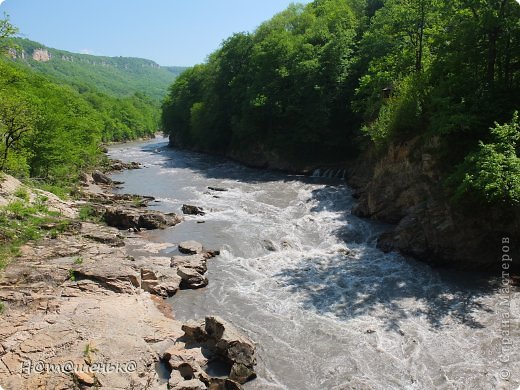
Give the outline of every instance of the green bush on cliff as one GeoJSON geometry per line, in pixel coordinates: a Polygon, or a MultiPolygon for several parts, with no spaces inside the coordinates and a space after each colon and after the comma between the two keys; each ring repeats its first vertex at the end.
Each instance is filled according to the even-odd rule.
{"type": "Polygon", "coordinates": [[[491,135],[491,143],[480,142],[478,150],[468,155],[452,179],[461,181],[456,191],[456,197],[460,199],[466,195],[488,203],[515,205],[520,205],[520,158],[518,152],[520,148],[520,125],[517,111],[515,112],[511,122],[501,125],[497,123],[490,129],[491,135]]]}

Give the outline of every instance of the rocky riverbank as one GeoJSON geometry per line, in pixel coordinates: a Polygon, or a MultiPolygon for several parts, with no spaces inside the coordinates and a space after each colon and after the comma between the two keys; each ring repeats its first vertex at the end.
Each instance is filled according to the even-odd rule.
{"type": "MultiPolygon", "coordinates": [[[[152,199],[129,195],[114,195],[109,191],[112,184],[103,174],[85,175],[80,201],[64,202],[49,194],[49,207],[59,211],[67,226],[63,232],[22,246],[21,254],[0,273],[0,298],[3,310],[0,316],[0,385],[6,389],[61,389],[97,387],[116,389],[241,389],[241,384],[255,377],[255,345],[250,339],[222,319],[208,316],[204,321],[184,324],[175,319],[170,306],[164,303],[163,298],[193,288],[202,288],[208,283],[206,262],[219,252],[206,250],[197,242],[179,243],[179,249],[184,255],[171,258],[150,255],[133,258],[126,252],[126,244],[140,241],[140,230],[172,227],[182,222],[182,216],[148,211],[145,205],[152,199]],[[203,369],[215,360],[228,368],[228,376],[212,379],[203,369]],[[90,220],[84,220],[87,209],[90,220]]],[[[12,178],[2,181],[1,198],[5,205],[22,184],[12,178]]]]}

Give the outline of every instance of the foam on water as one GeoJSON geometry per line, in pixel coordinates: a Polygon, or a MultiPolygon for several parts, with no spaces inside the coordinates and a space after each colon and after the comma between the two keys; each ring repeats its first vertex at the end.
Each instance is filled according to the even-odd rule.
{"type": "MultiPolygon", "coordinates": [[[[163,139],[146,143],[112,148],[111,156],[127,161],[136,160],[145,164],[145,169],[120,173],[114,178],[126,182],[122,191],[155,196],[159,202],[152,206],[162,210],[179,212],[183,202],[201,206],[209,213],[202,217],[187,216],[184,223],[168,230],[144,234],[149,241],[175,243],[187,239],[199,240],[207,247],[221,248],[221,255],[209,262],[209,286],[203,290],[183,291],[171,300],[178,319],[201,318],[208,314],[217,314],[231,321],[258,342],[258,379],[246,385],[246,389],[371,389],[496,388],[500,385],[498,354],[500,324],[495,307],[499,301],[495,286],[477,275],[437,272],[422,264],[395,254],[385,254],[376,249],[375,242],[378,235],[386,226],[357,218],[350,213],[354,201],[351,191],[344,183],[316,177],[306,178],[250,169],[227,161],[194,153],[167,150],[163,139]],[[208,190],[208,186],[226,188],[225,192],[208,190]]],[[[518,331],[518,294],[514,294],[512,307],[516,332],[511,337],[520,342],[518,331]]],[[[513,372],[520,372],[518,351],[513,354],[509,368],[513,372]]],[[[518,376],[508,384],[519,386],[518,376]]]]}

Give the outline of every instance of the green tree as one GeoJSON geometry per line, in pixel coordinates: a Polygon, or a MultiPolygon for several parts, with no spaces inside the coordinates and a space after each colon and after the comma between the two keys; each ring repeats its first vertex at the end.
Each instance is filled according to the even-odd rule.
{"type": "Polygon", "coordinates": [[[13,36],[18,32],[18,29],[10,23],[8,15],[4,14],[4,18],[0,20],[0,54],[4,54],[13,47],[12,43],[7,39],[13,36]]]}
{"type": "Polygon", "coordinates": [[[33,130],[35,123],[35,115],[27,102],[21,98],[16,96],[10,96],[0,95],[0,139],[2,143],[2,153],[0,163],[0,170],[4,170],[9,156],[9,152],[18,147],[26,136],[33,130]]]}
{"type": "Polygon", "coordinates": [[[520,205],[520,158],[518,154],[520,147],[520,125],[517,111],[515,113],[511,122],[501,125],[495,122],[495,127],[490,130],[492,138],[492,143],[480,142],[479,148],[476,152],[469,154],[452,179],[463,177],[456,191],[457,198],[468,196],[490,203],[512,205],[520,205]]]}

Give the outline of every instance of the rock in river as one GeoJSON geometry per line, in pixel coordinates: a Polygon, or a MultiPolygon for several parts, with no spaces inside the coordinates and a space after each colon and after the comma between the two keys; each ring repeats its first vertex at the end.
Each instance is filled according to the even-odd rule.
{"type": "Polygon", "coordinates": [[[184,204],[182,207],[182,211],[184,214],[191,215],[201,215],[201,216],[205,215],[205,213],[202,208],[197,206],[189,205],[184,204]]]}
{"type": "Polygon", "coordinates": [[[164,214],[154,211],[155,212],[143,211],[129,208],[113,207],[107,207],[103,216],[106,223],[110,226],[122,229],[129,229],[133,228],[138,229],[161,229],[170,226],[174,226],[183,220],[174,214],[164,214]]]}
{"type": "Polygon", "coordinates": [[[178,247],[179,251],[184,254],[199,254],[203,252],[203,245],[196,241],[184,241],[186,242],[181,242],[178,247]]]}
{"type": "Polygon", "coordinates": [[[203,274],[199,273],[196,269],[183,267],[182,266],[177,269],[177,274],[182,278],[181,284],[181,288],[186,289],[195,289],[202,288],[208,285],[208,280],[203,274]]]}
{"type": "Polygon", "coordinates": [[[148,213],[140,215],[138,222],[138,227],[148,229],[161,229],[169,226],[173,226],[181,222],[181,219],[174,214],[164,214],[156,212],[148,212],[148,213]]]}
{"type": "Polygon", "coordinates": [[[196,344],[202,344],[209,352],[208,356],[210,360],[218,358],[222,359],[231,366],[230,380],[242,384],[256,377],[254,367],[256,364],[255,351],[256,347],[251,340],[240,332],[232,325],[219,317],[213,316],[207,316],[204,322],[191,321],[183,325],[182,330],[185,332],[184,337],[196,344]]]}

